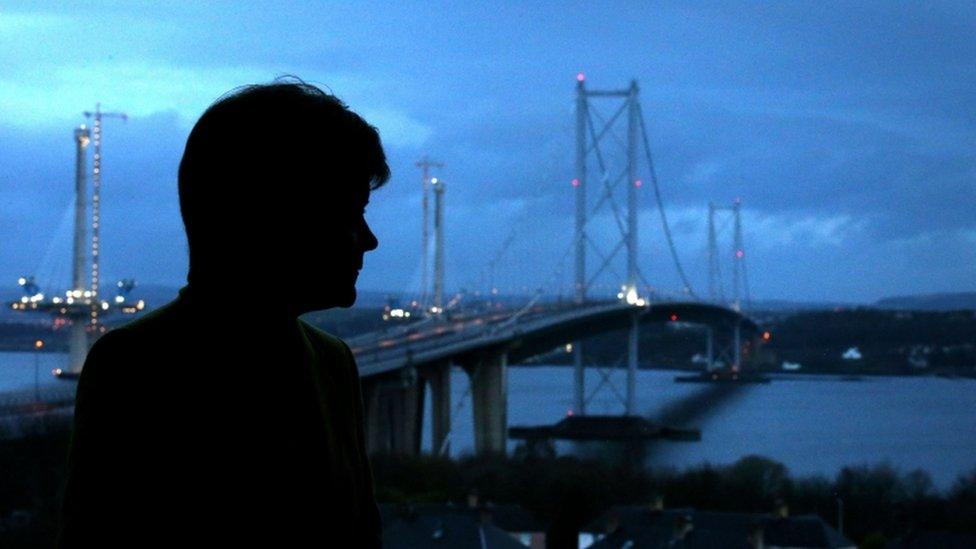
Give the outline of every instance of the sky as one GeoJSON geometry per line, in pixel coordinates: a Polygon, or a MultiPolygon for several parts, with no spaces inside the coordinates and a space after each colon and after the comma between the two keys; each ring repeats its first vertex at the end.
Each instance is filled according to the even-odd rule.
{"type": "MultiPolygon", "coordinates": [[[[176,188],[176,172],[188,131],[208,104],[236,86],[293,74],[333,92],[379,129],[393,171],[392,181],[373,195],[367,216],[381,245],[367,256],[359,287],[370,291],[415,292],[420,288],[421,175],[414,163],[425,154],[446,164],[435,174],[445,182],[445,248],[447,289],[566,292],[570,289],[574,216],[575,89],[577,73],[584,72],[589,90],[623,89],[636,79],[660,189],[680,259],[697,294],[707,294],[707,203],[726,205],[739,198],[750,293],[754,299],[871,302],[884,296],[976,290],[976,6],[970,2],[636,2],[208,2],[83,2],[33,3],[5,1],[0,6],[0,283],[15,287],[18,276],[32,273],[44,289],[66,286],[70,272],[74,155],[72,131],[96,105],[129,114],[128,121],[106,120],[103,145],[102,268],[107,279],[134,278],[141,284],[183,285],[187,258],[176,188]]],[[[646,282],[662,293],[682,288],[665,242],[651,184],[638,188],[638,263],[646,282]]],[[[589,221],[591,274],[620,237],[612,212],[603,208],[589,221]]],[[[625,271],[621,255],[597,278],[593,294],[614,293],[625,271]]],[[[618,126],[607,143],[606,157],[617,173],[624,127],[618,126]]],[[[731,266],[731,230],[719,233],[726,287],[731,266]]],[[[618,105],[611,99],[592,100],[594,116],[607,118],[618,105]]],[[[591,197],[598,193],[599,172],[589,174],[591,197]]],[[[649,182],[648,165],[641,159],[637,175],[649,182]]]]}

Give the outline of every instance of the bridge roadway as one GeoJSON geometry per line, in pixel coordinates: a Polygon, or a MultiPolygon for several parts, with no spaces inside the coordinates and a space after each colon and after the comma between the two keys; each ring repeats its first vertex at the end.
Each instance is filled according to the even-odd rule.
{"type": "Polygon", "coordinates": [[[491,312],[482,315],[460,316],[441,322],[427,322],[403,326],[396,330],[366,334],[347,340],[358,362],[361,377],[367,378],[412,366],[416,367],[448,359],[463,362],[466,357],[504,348],[511,362],[518,362],[552,349],[562,344],[609,331],[627,328],[632,314],[638,314],[641,324],[671,321],[730,326],[738,320],[746,332],[759,330],[754,322],[731,309],[694,302],[660,303],[645,307],[635,307],[619,301],[605,301],[569,306],[535,306],[521,313],[491,312]]]}
{"type": "Polygon", "coordinates": [[[452,365],[460,366],[470,378],[475,430],[475,450],[479,453],[504,451],[507,431],[506,366],[543,353],[570,342],[629,327],[635,314],[640,324],[675,322],[705,324],[730,333],[736,326],[748,337],[757,335],[759,329],[754,322],[737,312],[720,306],[693,302],[660,303],[639,307],[619,301],[604,301],[573,305],[535,305],[514,313],[496,312],[468,316],[460,315],[422,321],[392,330],[359,336],[348,341],[359,366],[366,408],[368,445],[370,450],[412,454],[419,453],[423,423],[425,388],[430,385],[433,447],[438,450],[446,445],[451,424],[450,373],[452,365]]]}
{"type": "MultiPolygon", "coordinates": [[[[475,431],[475,449],[477,453],[504,452],[507,430],[507,401],[506,376],[507,365],[547,352],[567,343],[629,326],[634,314],[640,323],[683,322],[708,324],[714,328],[729,330],[737,324],[744,333],[755,335],[758,329],[754,322],[733,310],[714,305],[691,302],[658,303],[640,308],[617,300],[576,304],[537,304],[517,311],[491,311],[480,314],[458,314],[425,320],[347,339],[359,366],[366,410],[368,446],[371,452],[419,453],[422,433],[425,389],[429,384],[431,397],[433,448],[446,448],[451,422],[450,382],[452,366],[460,366],[470,378],[475,431]]],[[[31,390],[0,395],[0,415],[13,415],[39,411],[31,390]]],[[[41,395],[43,409],[71,406],[74,382],[69,387],[41,395]]]]}

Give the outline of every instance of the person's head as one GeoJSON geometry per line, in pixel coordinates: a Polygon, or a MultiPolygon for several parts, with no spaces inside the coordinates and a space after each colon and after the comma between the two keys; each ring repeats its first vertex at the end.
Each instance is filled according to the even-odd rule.
{"type": "Polygon", "coordinates": [[[178,183],[180,207],[189,245],[190,285],[221,287],[237,292],[250,287],[253,295],[234,295],[227,298],[254,301],[282,300],[290,311],[302,312],[336,306],[349,307],[355,300],[355,281],[365,253],[379,244],[363,217],[370,193],[388,180],[390,174],[377,130],[335,97],[295,78],[239,88],[220,98],[204,112],[191,131],[179,169],[178,183]]]}

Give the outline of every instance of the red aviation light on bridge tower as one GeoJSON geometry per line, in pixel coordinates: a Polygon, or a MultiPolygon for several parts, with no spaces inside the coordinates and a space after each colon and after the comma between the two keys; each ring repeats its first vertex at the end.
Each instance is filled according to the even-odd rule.
{"type": "Polygon", "coordinates": [[[583,72],[579,72],[576,76],[577,81],[582,83],[583,82],[585,81],[585,75],[583,72]]]}
{"type": "Polygon", "coordinates": [[[678,321],[679,317],[676,313],[671,313],[669,317],[670,322],[674,322],[678,321]]]}
{"type": "Polygon", "coordinates": [[[571,183],[573,187],[578,187],[580,184],[580,180],[577,178],[573,178],[575,179],[572,179],[571,183]]]}
{"type": "Polygon", "coordinates": [[[638,179],[634,181],[634,186],[638,188],[640,188],[642,185],[642,181],[639,179],[638,179]]]}
{"type": "Polygon", "coordinates": [[[741,250],[736,250],[735,255],[737,259],[742,259],[744,256],[744,251],[740,249],[741,250]]]}

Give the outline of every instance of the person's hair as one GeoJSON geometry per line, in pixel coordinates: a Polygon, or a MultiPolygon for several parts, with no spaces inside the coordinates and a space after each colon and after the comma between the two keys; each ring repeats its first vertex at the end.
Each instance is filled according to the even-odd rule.
{"type": "Polygon", "coordinates": [[[205,111],[190,132],[178,172],[179,203],[188,241],[191,270],[202,262],[201,257],[218,249],[249,226],[260,222],[258,213],[275,212],[274,222],[288,222],[288,212],[305,203],[314,201],[326,211],[331,203],[342,207],[350,197],[361,196],[383,185],[391,176],[377,130],[336,97],[293,76],[270,83],[240,87],[222,96],[205,111]]]}

